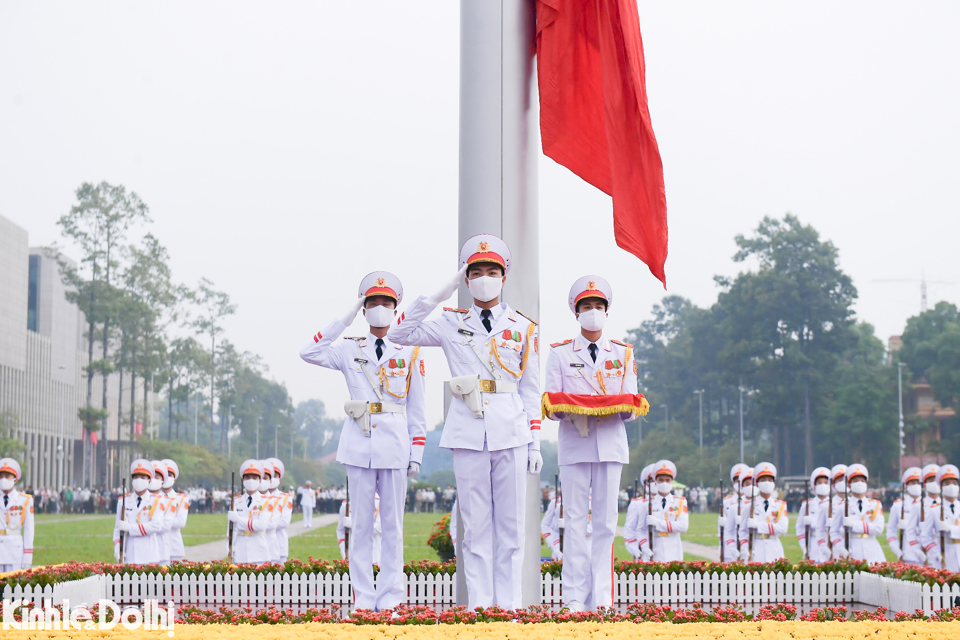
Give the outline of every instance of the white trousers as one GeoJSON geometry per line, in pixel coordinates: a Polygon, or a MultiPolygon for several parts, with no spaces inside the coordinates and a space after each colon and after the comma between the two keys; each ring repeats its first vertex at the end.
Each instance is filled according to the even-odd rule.
{"type": "Polygon", "coordinates": [[[618,498],[622,464],[617,462],[581,463],[560,466],[560,473],[564,514],[564,534],[562,579],[564,604],[579,602],[588,608],[611,607],[613,602],[613,576],[614,546],[618,516],[618,498]],[[592,522],[592,536],[587,538],[587,526],[592,522]]]}
{"type": "Polygon", "coordinates": [[[310,528],[312,522],[313,508],[312,506],[306,504],[302,504],[303,520],[305,528],[310,528]]]}
{"type": "Polygon", "coordinates": [[[351,582],[355,599],[355,608],[378,610],[393,608],[406,601],[406,582],[403,570],[403,515],[406,490],[406,469],[368,469],[345,464],[348,473],[351,525],[350,555],[349,560],[351,582]],[[381,543],[380,572],[375,586],[373,571],[375,503],[375,493],[380,495],[381,543]]]}
{"type": "Polygon", "coordinates": [[[20,565],[8,564],[0,564],[0,573],[6,573],[21,569],[20,568],[20,565]]]}
{"type": "Polygon", "coordinates": [[[468,609],[497,605],[510,611],[522,607],[521,570],[523,560],[524,518],[528,448],[526,444],[513,448],[491,452],[485,443],[483,451],[453,449],[453,463],[457,486],[458,499],[464,527],[464,537],[462,541],[463,564],[468,590],[468,609]]]}

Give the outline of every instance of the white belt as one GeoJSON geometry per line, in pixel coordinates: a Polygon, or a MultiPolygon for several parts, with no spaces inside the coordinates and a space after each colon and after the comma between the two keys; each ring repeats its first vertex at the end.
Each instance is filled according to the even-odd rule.
{"type": "Polygon", "coordinates": [[[514,382],[499,380],[491,380],[481,379],[479,382],[480,391],[483,393],[518,393],[518,385],[514,382]]]}
{"type": "Polygon", "coordinates": [[[404,406],[399,404],[382,402],[372,402],[368,404],[368,410],[370,414],[392,413],[399,414],[404,414],[404,406]]]}
{"type": "Polygon", "coordinates": [[[248,537],[262,535],[266,532],[262,531],[252,531],[246,530],[248,531],[241,531],[239,532],[241,536],[248,537]]]}

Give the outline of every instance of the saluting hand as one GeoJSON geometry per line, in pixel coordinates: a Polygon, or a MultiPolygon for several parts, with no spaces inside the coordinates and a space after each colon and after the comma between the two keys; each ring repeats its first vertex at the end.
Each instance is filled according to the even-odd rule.
{"type": "Polygon", "coordinates": [[[468,266],[464,265],[451,280],[444,284],[442,288],[430,297],[430,301],[437,304],[449,298],[458,288],[461,282],[463,282],[468,266]]]}
{"type": "Polygon", "coordinates": [[[366,298],[360,295],[341,319],[340,317],[341,322],[346,326],[350,326],[355,318],[360,309],[363,305],[366,298]]]}

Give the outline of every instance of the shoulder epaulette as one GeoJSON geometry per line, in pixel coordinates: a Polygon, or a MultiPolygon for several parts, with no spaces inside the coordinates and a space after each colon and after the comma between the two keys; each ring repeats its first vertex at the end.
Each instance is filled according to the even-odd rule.
{"type": "Polygon", "coordinates": [[[623,342],[619,340],[613,339],[610,340],[610,341],[621,346],[628,347],[633,347],[633,345],[632,344],[623,342]]]}
{"type": "Polygon", "coordinates": [[[443,311],[445,311],[460,313],[468,313],[469,311],[470,310],[456,308],[445,307],[444,306],[443,311]]]}
{"type": "Polygon", "coordinates": [[[33,499],[33,495],[27,493],[21,492],[21,496],[22,495],[27,498],[32,499],[33,499]]]}
{"type": "Polygon", "coordinates": [[[537,322],[528,316],[517,310],[514,311],[519,315],[523,317],[535,325],[538,325],[538,322],[537,322]]]}
{"type": "Polygon", "coordinates": [[[553,347],[557,347],[562,346],[568,344],[572,342],[572,338],[564,341],[553,343],[549,346],[553,347]]]}

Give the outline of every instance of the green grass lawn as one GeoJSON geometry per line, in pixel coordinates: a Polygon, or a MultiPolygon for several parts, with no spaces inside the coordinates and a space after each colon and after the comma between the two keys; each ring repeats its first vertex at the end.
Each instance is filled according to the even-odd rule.
{"type": "MultiPolygon", "coordinates": [[[[113,561],[112,535],[114,520],[113,515],[86,515],[38,514],[36,518],[35,549],[34,561],[36,565],[54,564],[73,560],[82,562],[113,561]]],[[[408,513],[405,517],[404,548],[406,561],[439,559],[437,553],[426,544],[433,526],[444,514],[420,514],[408,513]]],[[[336,539],[336,525],[313,529],[304,535],[291,538],[289,557],[305,559],[311,556],[324,559],[335,559],[340,557],[336,539]]],[[[186,546],[225,539],[226,521],[224,514],[191,514],[184,532],[186,546]]],[[[690,514],[690,530],[682,538],[686,541],[712,546],[717,545],[716,514],[690,514]]],[[[801,550],[792,529],[796,515],[792,513],[789,533],[782,540],[786,556],[792,562],[800,562],[801,550]]],[[[622,538],[618,537],[615,547],[617,558],[629,559],[622,538]]],[[[882,536],[880,542],[889,561],[895,558],[882,536]]],[[[685,552],[685,560],[700,560],[704,559],[685,552]]],[[[550,554],[546,546],[541,546],[541,556],[546,557],[550,554]]],[[[292,520],[299,521],[302,516],[297,512],[292,520]]],[[[625,514],[620,514],[619,523],[624,524],[625,514]]]]}

